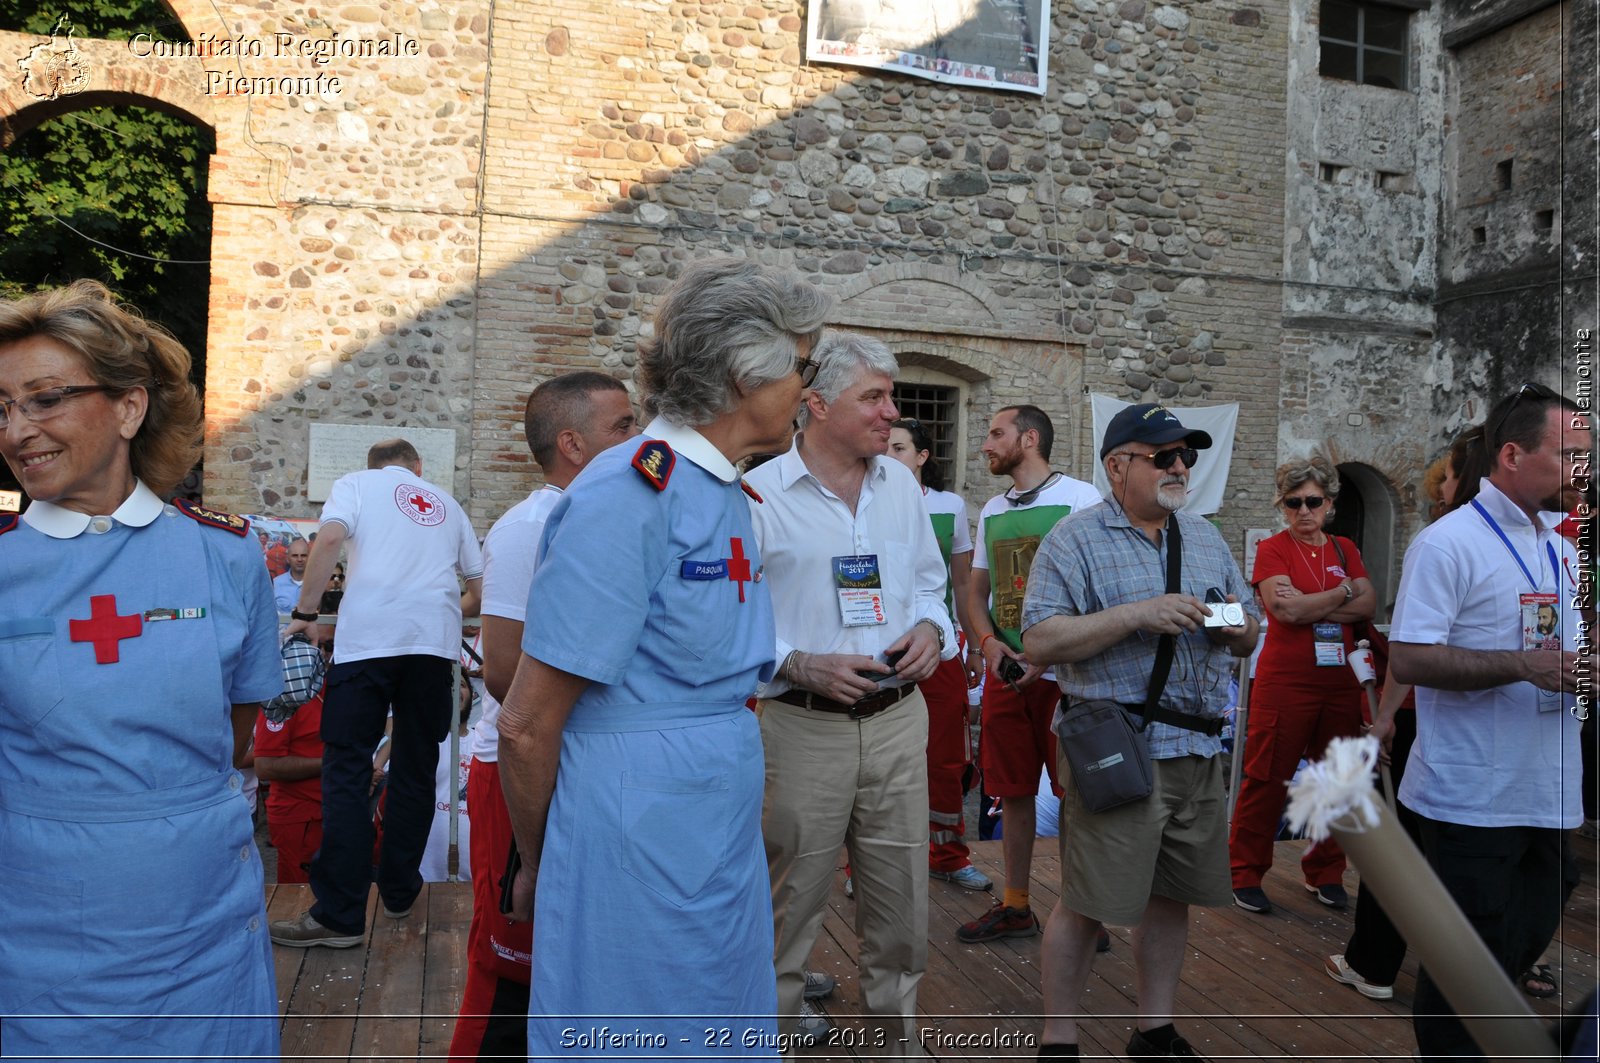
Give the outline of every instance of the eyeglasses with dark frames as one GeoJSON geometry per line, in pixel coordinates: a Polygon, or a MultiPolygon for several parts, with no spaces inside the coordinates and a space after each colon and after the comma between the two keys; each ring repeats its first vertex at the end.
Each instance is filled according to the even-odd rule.
{"type": "Polygon", "coordinates": [[[1313,511],[1320,509],[1328,499],[1324,496],[1305,496],[1303,497],[1287,497],[1282,500],[1282,504],[1289,509],[1297,512],[1303,507],[1313,511]]]}
{"type": "Polygon", "coordinates": [[[820,362],[808,356],[797,357],[794,371],[800,375],[803,389],[811,387],[820,369],[820,362]]]}
{"type": "Polygon", "coordinates": [[[64,405],[67,399],[81,395],[119,391],[119,389],[104,385],[70,385],[39,390],[13,400],[0,400],[0,428],[9,427],[13,408],[30,422],[37,423],[49,420],[65,412],[64,405]]]}
{"type": "Polygon", "coordinates": [[[1518,389],[1515,395],[1495,422],[1494,426],[1485,437],[1485,442],[1490,448],[1491,455],[1497,453],[1506,441],[1501,435],[1505,425],[1524,397],[1531,396],[1542,401],[1560,401],[1561,395],[1544,385],[1525,381],[1518,389]]]}
{"type": "Polygon", "coordinates": [[[1122,452],[1128,456],[1149,460],[1156,469],[1164,471],[1171,469],[1177,460],[1181,459],[1187,469],[1193,469],[1198,458],[1198,449],[1191,447],[1178,447],[1147,454],[1136,452],[1122,452]]]}

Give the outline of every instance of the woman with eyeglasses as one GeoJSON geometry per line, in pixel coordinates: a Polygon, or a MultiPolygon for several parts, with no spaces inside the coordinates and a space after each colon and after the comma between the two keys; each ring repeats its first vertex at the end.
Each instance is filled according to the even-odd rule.
{"type": "MultiPolygon", "coordinates": [[[[1324,532],[1339,490],[1339,476],[1327,458],[1317,456],[1280,465],[1275,476],[1279,503],[1289,528],[1259,543],[1252,582],[1270,618],[1257,669],[1244,752],[1244,768],[1230,834],[1232,885],[1237,906],[1264,915],[1273,907],[1261,884],[1273,858],[1273,848],[1287,795],[1284,787],[1302,759],[1319,760],[1331,738],[1360,735],[1364,695],[1346,661],[1354,642],[1351,625],[1372,619],[1376,597],[1354,542],[1324,532]]],[[[1306,887],[1323,905],[1342,910],[1349,902],[1342,880],[1347,860],[1332,839],[1306,849],[1301,862],[1306,887]]]]}
{"type": "Polygon", "coordinates": [[[279,1050],[276,986],[264,910],[263,873],[239,770],[261,704],[283,685],[272,584],[246,520],[190,504],[161,502],[199,459],[202,410],[186,350],[170,335],[116,304],[102,284],[82,282],[0,303],[0,452],[32,501],[23,516],[0,518],[0,891],[0,1005],[7,1053],[119,1058],[130,1052],[168,1058],[276,1058],[279,1050]]]}

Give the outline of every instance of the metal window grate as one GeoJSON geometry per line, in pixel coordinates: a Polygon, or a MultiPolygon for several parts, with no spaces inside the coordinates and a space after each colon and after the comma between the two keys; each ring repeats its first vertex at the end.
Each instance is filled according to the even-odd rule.
{"type": "Polygon", "coordinates": [[[942,463],[948,481],[954,481],[956,470],[958,391],[955,387],[927,384],[895,383],[893,390],[893,399],[903,418],[912,418],[922,422],[934,441],[933,456],[942,463]]]}

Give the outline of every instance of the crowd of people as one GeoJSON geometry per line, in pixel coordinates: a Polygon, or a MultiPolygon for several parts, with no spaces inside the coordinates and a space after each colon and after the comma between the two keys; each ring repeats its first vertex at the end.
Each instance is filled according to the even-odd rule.
{"type": "MultiPolygon", "coordinates": [[[[1132,926],[1137,1011],[1126,1054],[1137,1061],[1199,1056],[1174,1025],[1192,907],[1233,904],[1262,916],[1287,779],[1336,737],[1376,736],[1395,775],[1399,815],[1506,974],[1532,993],[1554,985],[1542,962],[1575,879],[1565,835],[1595,809],[1580,787],[1579,650],[1583,572],[1558,522],[1581,507],[1591,425],[1573,401],[1537,384],[1503,397],[1426,478],[1437,516],[1408,549],[1391,632],[1389,675],[1372,716],[1347,661],[1380,611],[1356,542],[1327,532],[1341,481],[1325,457],[1288,461],[1275,478],[1285,530],[1261,543],[1248,580],[1214,524],[1186,510],[1189,478],[1214,441],[1157,403],[1126,406],[1094,441],[1107,493],[1054,467],[1054,423],[1033,404],[995,411],[980,453],[1004,484],[971,523],[923,424],[895,408],[896,357],[875,338],[826,328],[831,299],[794,274],[732,258],[691,264],[664,296],[638,362],[644,426],[623,383],[594,371],[556,375],[527,396],[524,431],[544,484],[496,521],[480,548],[467,515],[403,439],[383,442],[332,488],[314,537],[287,542],[274,579],[243,518],[163,497],[196,459],[201,413],[183,348],[89,281],[0,304],[0,451],[32,501],[23,516],[0,519],[0,913],[0,1005],[8,1052],[266,1058],[278,1052],[272,949],[363,945],[374,884],[383,919],[407,919],[420,892],[442,752],[462,706],[451,686],[465,617],[483,616],[467,665],[482,676],[481,714],[466,739],[473,915],[452,1058],[566,1058],[587,1054],[772,1058],[828,1034],[829,976],[807,969],[843,850],[854,900],[862,1023],[850,1043],[868,1054],[919,1056],[917,995],[927,965],[929,880],[977,892],[996,889],[967,850],[963,800],[973,775],[971,708],[981,688],[980,777],[1004,809],[1003,876],[991,910],[954,930],[968,944],[1042,934],[1040,1059],[1076,1058],[1084,992],[1108,926],[1132,926]],[[309,882],[310,907],[269,927],[244,787],[248,767],[265,780],[279,882],[309,882]],[[261,710],[284,687],[283,638],[320,642],[328,591],[342,590],[327,676],[290,716],[261,710]],[[1229,823],[1221,738],[1238,661],[1260,652],[1237,806],[1229,823]],[[1059,799],[1060,898],[1041,922],[1029,897],[1040,776],[1059,799]],[[374,756],[384,750],[382,836],[374,836],[374,756]]],[[[1327,960],[1328,976],[1371,998],[1389,998],[1407,944],[1363,882],[1348,946],[1327,960]]],[[[1415,1001],[1420,1056],[1455,1059],[1478,1051],[1422,965],[1415,1001]]],[[[1330,841],[1304,850],[1304,885],[1328,908],[1346,908],[1344,855],[1330,841]]]]}

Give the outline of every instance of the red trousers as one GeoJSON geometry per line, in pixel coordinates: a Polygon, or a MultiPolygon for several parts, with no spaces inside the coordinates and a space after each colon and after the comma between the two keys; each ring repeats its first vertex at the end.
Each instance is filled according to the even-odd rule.
{"type": "Polygon", "coordinates": [[[307,868],[321,842],[323,830],[321,819],[307,821],[283,823],[273,820],[269,810],[268,819],[269,836],[278,856],[277,871],[277,883],[309,883],[307,868]]]}
{"type": "Polygon", "coordinates": [[[513,834],[501,787],[497,762],[484,762],[474,758],[469,772],[467,806],[473,812],[469,854],[474,903],[467,944],[467,969],[461,1008],[449,1051],[451,1059],[475,1060],[505,1054],[526,1057],[526,1026],[531,970],[532,923],[510,921],[499,909],[499,884],[509,856],[513,834]]]}
{"type": "MultiPolygon", "coordinates": [[[[1322,679],[1323,669],[1308,669],[1312,674],[1295,683],[1267,676],[1252,688],[1242,780],[1231,827],[1229,846],[1233,888],[1259,887],[1272,862],[1276,837],[1287,798],[1286,783],[1292,778],[1301,759],[1319,760],[1331,738],[1359,736],[1365,695],[1345,668],[1322,679]]],[[[1312,886],[1340,884],[1347,863],[1343,852],[1331,838],[1306,850],[1301,861],[1306,883],[1312,886]]]]}
{"type": "Polygon", "coordinates": [[[970,864],[970,850],[963,840],[964,831],[962,779],[971,757],[966,675],[961,655],[939,663],[934,674],[919,684],[928,708],[928,739],[926,753],[929,807],[929,869],[949,873],[970,864]]]}

